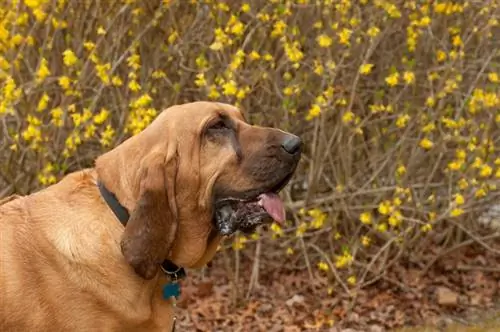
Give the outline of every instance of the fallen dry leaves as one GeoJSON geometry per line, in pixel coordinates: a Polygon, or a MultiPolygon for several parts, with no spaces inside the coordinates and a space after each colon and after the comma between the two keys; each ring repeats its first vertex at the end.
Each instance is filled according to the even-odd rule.
{"type": "MultiPolygon", "coordinates": [[[[318,274],[312,281],[305,269],[295,269],[285,264],[280,268],[268,266],[263,261],[260,271],[259,286],[252,293],[250,299],[239,298],[235,301],[231,284],[221,259],[216,259],[204,278],[192,271],[184,282],[178,312],[178,331],[259,331],[282,332],[307,331],[386,331],[400,327],[427,324],[439,326],[445,321],[456,320],[496,307],[500,295],[500,273],[482,267],[500,266],[500,258],[478,246],[468,246],[438,261],[423,276],[419,266],[407,263],[393,266],[386,273],[386,278],[356,292],[356,303],[352,307],[352,298],[346,294],[333,292],[332,296],[327,295],[327,280],[318,274]]],[[[250,259],[242,260],[239,285],[240,294],[246,294],[252,263],[250,259]]]]}

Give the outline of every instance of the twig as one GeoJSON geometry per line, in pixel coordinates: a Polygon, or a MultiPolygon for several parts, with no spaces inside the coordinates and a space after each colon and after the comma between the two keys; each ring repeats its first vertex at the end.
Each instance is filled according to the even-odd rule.
{"type": "Polygon", "coordinates": [[[248,300],[252,291],[254,287],[259,285],[259,276],[260,260],[262,241],[260,237],[258,238],[256,245],[255,254],[255,258],[250,279],[248,290],[246,295],[246,299],[248,300]]]}
{"type": "Polygon", "coordinates": [[[308,272],[310,280],[313,280],[314,278],[312,270],[309,259],[307,253],[306,246],[303,237],[299,237],[299,242],[303,251],[304,257],[308,272]]]}
{"type": "MultiPolygon", "coordinates": [[[[437,255],[424,267],[420,273],[420,276],[424,276],[428,271],[431,266],[435,264],[436,261],[460,248],[470,245],[476,242],[476,240],[474,239],[469,239],[449,249],[442,252],[437,255]]],[[[494,239],[500,237],[500,233],[496,233],[491,235],[481,238],[482,242],[483,241],[494,239]]]]}
{"type": "Polygon", "coordinates": [[[239,287],[239,283],[240,263],[240,250],[234,250],[235,256],[235,268],[234,281],[233,300],[233,305],[236,305],[239,297],[239,290],[238,292],[239,287]]]}
{"type": "Polygon", "coordinates": [[[339,283],[347,294],[350,294],[349,289],[345,283],[343,282],[334,265],[326,253],[313,243],[308,243],[308,246],[317,251],[323,258],[329,266],[335,278],[339,283]]]}
{"type": "Polygon", "coordinates": [[[459,265],[455,268],[458,270],[467,271],[475,271],[494,272],[500,272],[500,268],[490,267],[477,266],[465,265],[459,265]]]}
{"type": "Polygon", "coordinates": [[[228,275],[230,283],[232,284],[231,291],[231,301],[234,305],[235,304],[237,300],[237,285],[234,271],[231,269],[231,265],[229,256],[227,250],[222,250],[222,252],[224,259],[224,266],[228,275]]]}

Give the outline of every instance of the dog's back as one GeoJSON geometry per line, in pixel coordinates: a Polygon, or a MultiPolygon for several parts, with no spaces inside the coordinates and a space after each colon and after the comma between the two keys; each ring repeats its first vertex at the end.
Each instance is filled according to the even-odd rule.
{"type": "Polygon", "coordinates": [[[50,316],[46,310],[37,290],[40,285],[36,270],[39,263],[34,256],[37,254],[37,250],[32,250],[36,247],[30,237],[32,230],[29,224],[29,213],[25,204],[28,197],[13,197],[2,200],[0,207],[0,331],[26,331],[45,326],[45,322],[50,316]],[[18,297],[25,297],[27,301],[18,301],[18,297]]]}
{"type": "Polygon", "coordinates": [[[92,253],[96,245],[90,230],[100,232],[91,226],[97,223],[84,213],[91,210],[90,202],[95,204],[88,196],[91,190],[82,171],[68,176],[58,183],[31,195],[22,197],[15,196],[2,200],[0,207],[0,331],[72,331],[78,326],[86,326],[97,329],[105,326],[106,322],[99,322],[99,317],[89,318],[88,313],[99,311],[97,302],[81,300],[87,297],[93,299],[93,294],[86,289],[86,271],[82,271],[82,257],[98,260],[92,253]],[[87,246],[82,246],[82,241],[87,241],[87,246]],[[86,255],[80,255],[84,250],[86,255]]]}

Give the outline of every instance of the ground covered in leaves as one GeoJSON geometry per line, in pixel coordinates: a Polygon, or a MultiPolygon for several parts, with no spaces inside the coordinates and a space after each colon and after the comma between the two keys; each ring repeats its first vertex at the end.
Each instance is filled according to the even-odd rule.
{"type": "MultiPolygon", "coordinates": [[[[178,303],[177,330],[182,331],[337,331],[385,331],[414,326],[431,326],[412,331],[432,331],[436,330],[461,331],[493,331],[500,328],[500,257],[478,245],[470,245],[456,250],[437,261],[422,275],[424,268],[432,259],[433,251],[429,248],[429,260],[420,264],[402,263],[389,269],[385,276],[366,288],[349,295],[335,292],[327,294],[328,287],[326,278],[318,274],[311,279],[306,269],[293,268],[289,258],[268,252],[269,260],[262,260],[259,266],[259,284],[248,294],[248,286],[254,265],[251,258],[243,255],[241,259],[238,287],[234,287],[234,269],[229,270],[228,257],[221,254],[203,273],[191,272],[183,283],[183,293],[178,303]],[[470,326],[487,319],[494,327],[474,328],[470,326]]],[[[500,242],[489,248],[500,249],[500,242]]]]}

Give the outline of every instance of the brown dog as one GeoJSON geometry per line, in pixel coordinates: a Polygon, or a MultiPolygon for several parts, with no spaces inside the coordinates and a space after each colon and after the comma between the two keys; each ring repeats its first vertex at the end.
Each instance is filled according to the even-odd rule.
{"type": "Polygon", "coordinates": [[[58,183],[34,194],[5,201],[0,206],[0,331],[171,331],[173,323],[172,299],[162,296],[162,287],[171,283],[169,267],[200,268],[212,259],[222,237],[238,230],[249,232],[272,218],[281,222],[284,218],[283,204],[276,193],[288,182],[300,158],[301,141],[298,137],[276,129],[248,125],[238,109],[227,104],[204,102],[197,102],[172,107],[162,112],[148,128],[97,159],[95,168],[69,174],[58,183]]]}

